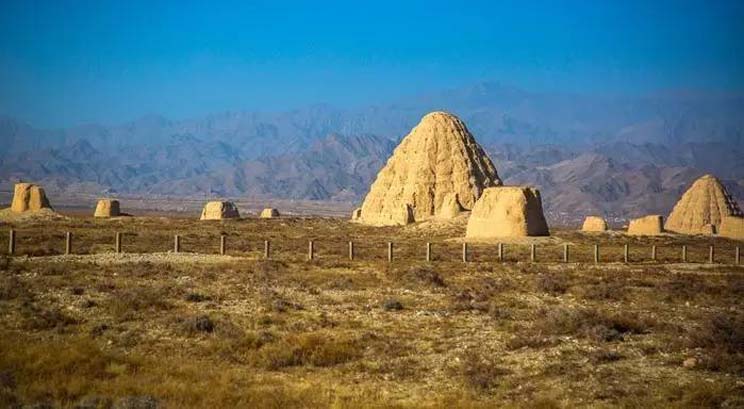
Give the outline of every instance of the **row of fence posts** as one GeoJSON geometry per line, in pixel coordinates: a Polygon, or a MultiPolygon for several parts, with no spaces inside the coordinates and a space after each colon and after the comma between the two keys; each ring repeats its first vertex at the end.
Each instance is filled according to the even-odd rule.
{"type": "MultiPolygon", "coordinates": [[[[15,230],[9,230],[8,254],[12,255],[16,254],[16,245],[17,235],[15,230]]],[[[73,232],[65,232],[65,255],[73,254],[73,232]]],[[[115,253],[122,253],[123,235],[119,231],[115,235],[115,253]]],[[[227,235],[220,235],[219,255],[227,254],[227,235]]],[[[505,261],[505,247],[503,243],[497,243],[497,259],[501,262],[505,261]]],[[[387,242],[387,258],[390,263],[394,260],[394,242],[387,242]]],[[[315,260],[315,248],[314,241],[310,240],[308,244],[308,260],[315,260]]],[[[469,250],[468,243],[462,243],[462,262],[469,262],[469,250]]],[[[563,262],[567,264],[570,260],[570,247],[567,243],[563,245],[563,262]]],[[[433,262],[432,243],[426,242],[426,262],[433,262]]],[[[264,258],[271,259],[271,241],[264,240],[264,258]]],[[[537,262],[537,244],[530,244],[530,262],[537,262]]],[[[177,253],[181,252],[181,236],[175,234],[173,252],[177,253]]],[[[593,255],[594,263],[600,263],[600,246],[596,243],[593,247],[593,255]]],[[[348,241],[348,260],[354,260],[355,254],[354,241],[348,241]]],[[[681,245],[681,262],[688,263],[687,245],[681,245]]],[[[629,245],[625,244],[623,250],[623,259],[624,263],[630,263],[629,245]]],[[[708,262],[711,264],[715,263],[715,247],[710,244],[708,262]]],[[[651,245],[651,261],[657,261],[657,245],[651,245]]],[[[741,254],[739,245],[735,249],[735,264],[740,264],[741,254]]]]}

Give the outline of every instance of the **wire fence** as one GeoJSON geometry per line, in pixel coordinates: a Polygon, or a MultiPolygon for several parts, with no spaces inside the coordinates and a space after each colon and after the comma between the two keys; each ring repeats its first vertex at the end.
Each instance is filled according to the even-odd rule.
{"type": "Polygon", "coordinates": [[[275,259],[295,262],[305,260],[357,260],[387,262],[392,263],[398,260],[417,260],[429,262],[465,262],[594,263],[698,263],[740,265],[741,261],[740,247],[723,246],[657,245],[626,244],[621,246],[593,244],[521,244],[503,243],[487,244],[479,243],[387,241],[343,241],[335,239],[309,240],[299,238],[278,240],[261,240],[249,239],[236,234],[211,235],[195,233],[172,235],[155,231],[143,233],[127,232],[117,232],[113,234],[87,234],[79,239],[71,232],[45,232],[41,234],[25,234],[11,229],[0,241],[9,256],[79,255],[107,253],[135,253],[140,254],[170,252],[175,253],[210,254],[228,255],[261,259],[275,259]]]}

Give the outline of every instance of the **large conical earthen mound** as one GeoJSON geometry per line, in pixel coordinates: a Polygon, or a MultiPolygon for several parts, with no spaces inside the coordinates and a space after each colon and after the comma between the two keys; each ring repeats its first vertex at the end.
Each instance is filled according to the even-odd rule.
{"type": "Polygon", "coordinates": [[[399,144],[371,187],[362,206],[360,222],[372,225],[397,225],[434,218],[452,218],[458,210],[470,210],[486,188],[502,185],[493,164],[462,121],[454,115],[442,111],[426,114],[421,121],[399,144]],[[401,217],[403,209],[411,208],[412,217],[401,217]]]}
{"type": "Polygon", "coordinates": [[[723,218],[728,216],[741,217],[742,213],[737,204],[718,179],[711,175],[705,175],[695,181],[692,185],[683,195],[670,214],[665,225],[665,230],[686,234],[710,234],[712,225],[715,232],[719,227],[723,218]]]}

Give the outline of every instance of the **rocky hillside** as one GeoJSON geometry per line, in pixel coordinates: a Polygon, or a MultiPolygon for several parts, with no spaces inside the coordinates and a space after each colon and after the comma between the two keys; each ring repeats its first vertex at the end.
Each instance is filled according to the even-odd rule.
{"type": "Polygon", "coordinates": [[[592,212],[620,218],[648,212],[667,213],[678,196],[694,179],[704,173],[715,173],[739,198],[744,190],[744,104],[742,96],[669,93],[642,97],[609,98],[530,92],[493,83],[483,84],[403,99],[389,104],[348,110],[320,105],[284,112],[230,112],[176,121],[153,115],[125,124],[113,126],[89,125],[47,131],[8,117],[0,118],[0,188],[7,189],[17,178],[38,181],[51,190],[195,196],[257,196],[358,202],[398,141],[427,111],[446,110],[459,115],[491,156],[501,176],[509,183],[531,183],[541,188],[551,219],[592,212]]]}
{"type": "Polygon", "coordinates": [[[701,175],[701,171],[690,167],[672,167],[648,165],[633,166],[595,153],[587,153],[549,166],[542,166],[515,174],[507,179],[507,183],[535,185],[541,189],[546,212],[550,219],[574,223],[579,215],[604,215],[613,221],[619,222],[626,218],[651,213],[667,214],[689,183],[701,175]]]}

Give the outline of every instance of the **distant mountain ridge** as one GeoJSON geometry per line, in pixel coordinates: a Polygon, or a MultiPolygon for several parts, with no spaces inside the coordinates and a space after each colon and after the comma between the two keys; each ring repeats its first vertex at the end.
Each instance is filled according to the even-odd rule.
{"type": "Polygon", "coordinates": [[[501,176],[509,183],[531,183],[541,188],[549,212],[615,214],[623,217],[644,212],[667,212],[678,194],[696,177],[711,172],[722,178],[735,196],[744,191],[744,98],[736,95],[667,94],[641,97],[601,97],[530,92],[496,83],[481,84],[401,99],[390,104],[345,110],[321,104],[284,112],[225,112],[198,118],[174,121],[153,114],[125,124],[113,126],[87,125],[55,130],[38,129],[9,117],[0,117],[0,180],[6,189],[17,178],[39,181],[52,189],[193,196],[260,196],[295,199],[359,201],[397,143],[428,111],[447,110],[460,116],[493,159],[501,176]]]}

